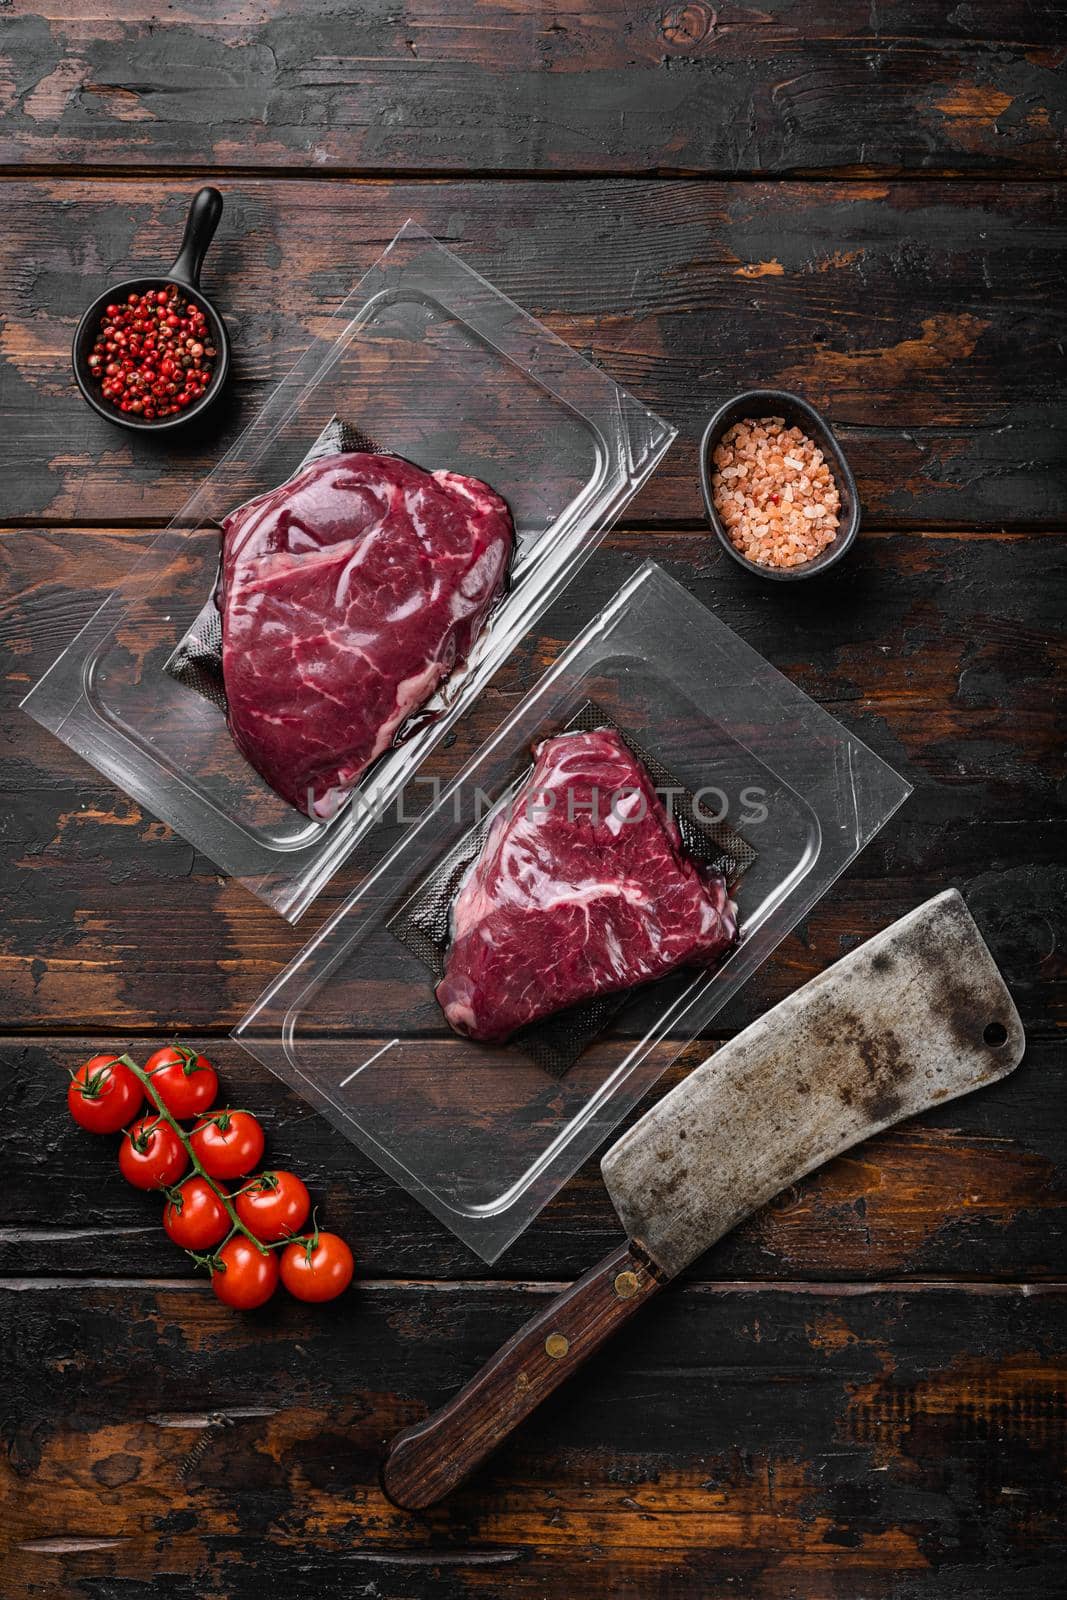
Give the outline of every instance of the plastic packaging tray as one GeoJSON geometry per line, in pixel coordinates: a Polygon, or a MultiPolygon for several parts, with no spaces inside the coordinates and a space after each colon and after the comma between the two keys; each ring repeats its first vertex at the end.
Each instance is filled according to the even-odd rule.
{"type": "Polygon", "coordinates": [[[291,921],[302,913],[535,619],[574,575],[670,445],[676,432],[410,221],[333,315],[330,326],[274,391],[256,419],[22,703],[29,714],[291,921]],[[219,548],[218,522],[229,510],[289,478],[324,427],[339,417],[379,444],[429,470],[443,467],[484,479],[508,500],[516,524],[517,548],[509,593],[493,615],[467,667],[430,703],[436,715],[399,742],[365,776],[349,803],[329,822],[310,821],[273,793],[233,747],[222,710],[164,671],[214,586],[219,548]]]}
{"type": "Polygon", "coordinates": [[[650,561],[573,641],[514,711],[252,1008],[234,1034],[247,1049],[308,1099],[487,1262],[494,1260],[815,903],[911,791],[907,783],[650,561]],[[729,957],[715,972],[682,972],[636,992],[562,1078],[544,1071],[515,1043],[488,1047],[451,1034],[436,1004],[429,970],[395,933],[395,915],[472,825],[505,795],[528,763],[531,744],[561,730],[591,701],[693,794],[705,818],[726,819],[757,853],[736,889],[742,937],[729,957]]]}

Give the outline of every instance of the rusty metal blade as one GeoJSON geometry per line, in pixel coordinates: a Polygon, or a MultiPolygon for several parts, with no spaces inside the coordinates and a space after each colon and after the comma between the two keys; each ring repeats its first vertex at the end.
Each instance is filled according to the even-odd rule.
{"type": "Polygon", "coordinates": [[[952,889],[926,902],[785,1000],[701,1065],[606,1153],[601,1164],[607,1188],[627,1232],[667,1276],[674,1276],[752,1211],[838,1153],[904,1118],[1000,1078],[1019,1064],[1026,1044],[1021,1021],[995,963],[959,893],[952,889]]]}

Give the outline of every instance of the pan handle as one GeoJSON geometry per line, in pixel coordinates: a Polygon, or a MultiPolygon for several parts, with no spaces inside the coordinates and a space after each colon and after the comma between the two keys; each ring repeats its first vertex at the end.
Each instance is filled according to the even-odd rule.
{"type": "Polygon", "coordinates": [[[661,1288],[663,1282],[627,1242],[541,1310],[441,1410],[398,1435],[390,1447],[381,1474],[386,1497],[402,1509],[419,1510],[435,1503],[470,1475],[539,1404],[661,1288]]]}
{"type": "Polygon", "coordinates": [[[223,198],[219,190],[206,185],[198,191],[191,204],[179,254],[167,276],[195,289],[199,289],[199,278],[204,259],[215,233],[223,212],[223,198]]]}

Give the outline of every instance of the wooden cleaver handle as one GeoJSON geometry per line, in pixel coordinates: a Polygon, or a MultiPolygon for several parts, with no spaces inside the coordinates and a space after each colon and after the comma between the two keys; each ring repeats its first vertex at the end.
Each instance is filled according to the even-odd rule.
{"type": "Polygon", "coordinates": [[[400,1508],[415,1510],[430,1506],[456,1487],[505,1440],[511,1431],[610,1337],[663,1285],[650,1267],[626,1242],[529,1320],[454,1398],[426,1420],[407,1429],[394,1440],[383,1467],[382,1482],[387,1497],[400,1508]]]}

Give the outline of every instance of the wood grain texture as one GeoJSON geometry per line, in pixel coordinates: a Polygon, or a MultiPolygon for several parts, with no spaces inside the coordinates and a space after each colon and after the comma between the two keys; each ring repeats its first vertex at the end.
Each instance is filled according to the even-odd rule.
{"type": "MultiPolygon", "coordinates": [[[[1063,616],[1064,403],[1062,14],[1051,0],[824,4],[543,5],[319,0],[0,0],[0,462],[4,475],[4,737],[0,752],[0,1029],[0,1117],[7,1138],[0,1201],[0,1536],[4,1600],[350,1600],[721,1600],[1023,1600],[1055,1590],[1065,1563],[1065,1202],[1063,616]],[[619,534],[438,760],[447,773],[535,680],[579,618],[650,553],[917,785],[911,802],[722,1018],[724,1036],[927,895],[956,882],[979,919],[1026,1018],[1031,1049],[1010,1080],[866,1144],[765,1208],[673,1287],[447,1506],[417,1518],[391,1508],[377,1486],[384,1443],[453,1393],[516,1328],[620,1237],[595,1161],[572,1181],[504,1258],[495,1276],[296,1097],[220,1036],[303,940],[12,708],[14,703],[219,452],[218,433],[161,452],[94,419],[70,385],[68,342],[81,307],[109,279],[173,260],[189,195],[209,169],[221,173],[228,207],[205,277],[228,313],[239,360],[221,437],[230,440],[409,213],[682,430],[619,534]],[[172,1026],[199,1028],[235,1099],[264,1116],[272,1155],[298,1169],[357,1254],[359,1283],[341,1304],[316,1310],[288,1301],[243,1319],[220,1307],[158,1227],[158,1201],[123,1184],[108,1146],[69,1125],[61,1070],[116,1034],[144,1057],[172,1026]],[[770,593],[720,558],[702,530],[694,443],[715,402],[752,383],[797,387],[830,415],[859,478],[865,530],[855,555],[827,582],[770,593]]],[[[414,1019],[435,1072],[448,1070],[429,1010],[414,1019]]],[[[664,1078],[672,1085],[704,1055],[697,1045],[664,1078]]],[[[388,1015],[387,974],[370,999],[388,1015]]]]}
{"type": "MultiPolygon", "coordinates": [[[[83,404],[68,364],[71,334],[86,303],[117,277],[168,265],[177,251],[192,180],[39,181],[7,184],[0,286],[6,321],[0,336],[0,460],[7,488],[2,521],[107,522],[169,519],[410,214],[492,281],[680,429],[681,438],[626,515],[632,525],[691,526],[702,520],[695,443],[717,403],[752,385],[797,389],[826,411],[856,472],[866,527],[1060,527],[1067,495],[1062,272],[1061,198],[1055,185],[975,183],[457,182],[421,184],[267,182],[250,176],[223,183],[227,209],[205,270],[205,286],[230,320],[235,374],[229,399],[200,432],[166,447],[121,433],[83,404]]],[[[516,426],[521,425],[521,386],[516,386],[516,426]]]]}
{"type": "Polygon", "coordinates": [[[1061,19],[1052,0],[972,0],[964,9],[915,0],[872,11],[866,0],[774,0],[758,9],[728,3],[603,0],[583,7],[508,4],[506,0],[414,0],[402,8],[377,0],[354,9],[338,0],[178,1],[162,13],[147,0],[106,7],[100,0],[13,0],[3,19],[4,66],[0,79],[0,161],[314,170],[555,172],[1009,171],[1024,174],[1063,172],[1066,95],[1060,74],[1061,19]]]}
{"type": "MultiPolygon", "coordinates": [[[[1025,1060],[1008,1080],[880,1136],[831,1163],[760,1210],[690,1270],[696,1279],[873,1281],[883,1278],[937,1277],[1045,1281],[1067,1275],[1067,1092],[1061,1039],[1031,1040],[1025,1060]]],[[[361,1275],[449,1280],[575,1278],[620,1240],[620,1226],[593,1158],[491,1270],[292,1091],[275,1081],[232,1041],[204,1038],[195,1041],[219,1067],[228,1102],[251,1108],[266,1126],[269,1161],[302,1173],[312,1190],[324,1224],[352,1241],[361,1275]]],[[[59,1273],[116,1277],[191,1278],[195,1269],[161,1232],[159,1200],[130,1189],[118,1172],[113,1141],[89,1137],[65,1115],[66,1072],[99,1048],[92,1038],[0,1039],[0,1110],[10,1131],[5,1143],[6,1179],[0,1193],[0,1274],[21,1278],[59,1273]]],[[[707,1040],[691,1047],[622,1125],[628,1126],[715,1047],[707,1040]]],[[[159,1040],[123,1035],[122,1041],[142,1063],[159,1040]]]]}
{"type": "Polygon", "coordinates": [[[674,1287],[594,1360],[579,1383],[562,1390],[473,1482],[428,1516],[411,1517],[387,1504],[377,1483],[383,1442],[447,1396],[514,1328],[557,1293],[558,1284],[440,1288],[421,1283],[363,1284],[349,1301],[321,1309],[287,1303],[242,1321],[216,1303],[205,1286],[60,1281],[0,1287],[7,1365],[3,1463],[6,1600],[252,1600],[267,1593],[303,1600],[365,1592],[390,1600],[600,1600],[607,1590],[627,1600],[699,1600],[740,1589],[754,1600],[973,1600],[976,1595],[1022,1600],[1054,1591],[1067,1551],[1063,1537],[1064,1291],[929,1285],[759,1288],[743,1284],[674,1287]]]}

